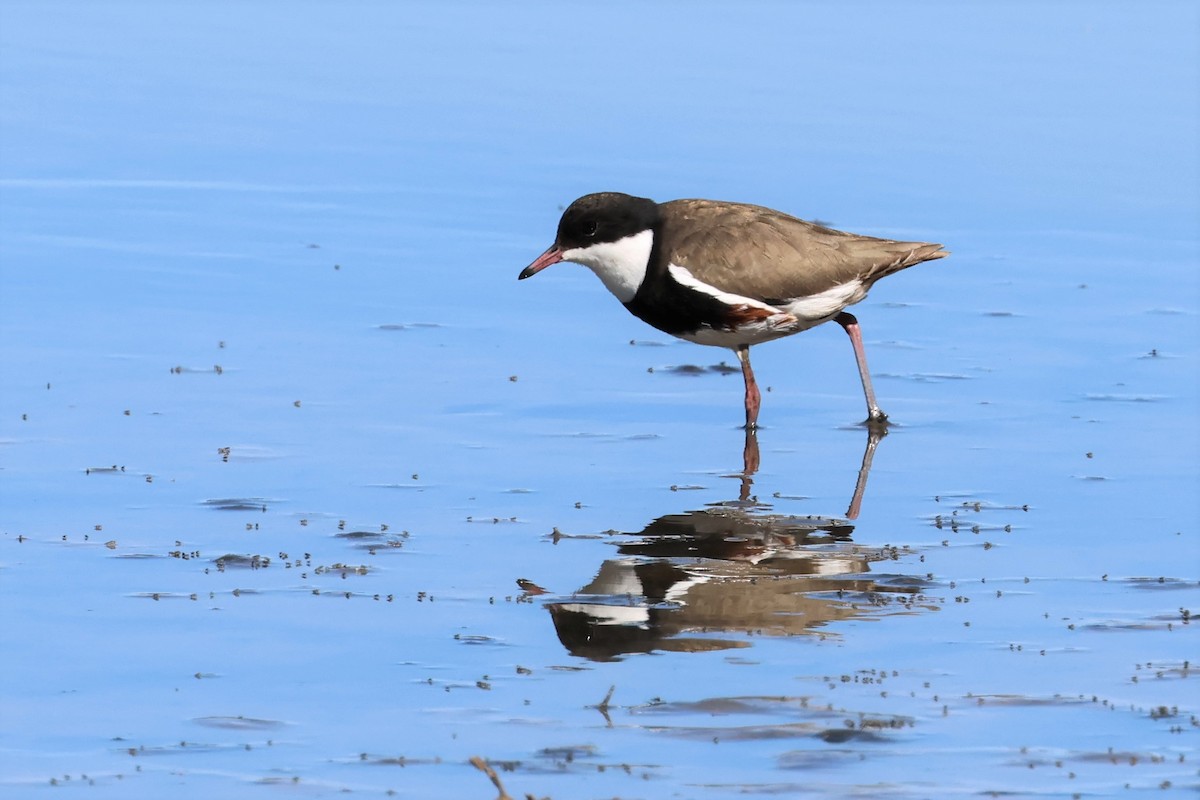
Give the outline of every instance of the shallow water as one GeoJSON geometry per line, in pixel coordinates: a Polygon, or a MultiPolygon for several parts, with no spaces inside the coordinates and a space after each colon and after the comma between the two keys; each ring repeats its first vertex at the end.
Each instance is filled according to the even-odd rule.
{"type": "Polygon", "coordinates": [[[89,797],[337,796],[492,797],[498,792],[470,758],[485,759],[510,795],[545,797],[1132,796],[1198,788],[1195,610],[1200,604],[1198,381],[1197,11],[1187,3],[897,7],[622,5],[237,6],[8,4],[0,23],[0,794],[26,798],[77,785],[89,797]],[[868,440],[850,346],[832,325],[754,350],[765,403],[756,443],[739,430],[741,385],[732,353],[671,341],[626,314],[585,270],[564,264],[518,285],[515,274],[548,244],[562,206],[581,193],[611,187],[654,197],[707,196],[758,202],[863,233],[944,242],[954,255],[886,280],[859,307],[879,396],[895,423],[882,441],[868,440]],[[762,468],[744,479],[745,448],[757,444],[762,468]]]}

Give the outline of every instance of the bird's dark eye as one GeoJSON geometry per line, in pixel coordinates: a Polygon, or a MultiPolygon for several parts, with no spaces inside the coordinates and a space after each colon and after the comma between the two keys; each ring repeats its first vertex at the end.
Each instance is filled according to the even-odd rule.
{"type": "Polygon", "coordinates": [[[588,238],[594,237],[597,231],[597,224],[595,220],[585,220],[581,226],[581,231],[584,236],[588,238]]]}

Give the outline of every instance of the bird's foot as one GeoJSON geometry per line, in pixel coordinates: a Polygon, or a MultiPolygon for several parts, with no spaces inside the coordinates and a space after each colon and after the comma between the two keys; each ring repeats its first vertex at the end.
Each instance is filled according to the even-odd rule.
{"type": "Polygon", "coordinates": [[[869,411],[868,418],[861,423],[872,431],[881,431],[885,432],[891,424],[887,414],[877,407],[872,407],[869,411]]]}

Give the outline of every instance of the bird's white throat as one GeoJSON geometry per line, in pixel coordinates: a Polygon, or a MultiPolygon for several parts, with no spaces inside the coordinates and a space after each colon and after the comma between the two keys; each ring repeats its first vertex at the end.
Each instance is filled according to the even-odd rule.
{"type": "Polygon", "coordinates": [[[653,242],[653,231],[645,230],[612,242],[598,242],[585,247],[573,248],[562,252],[563,260],[581,264],[592,270],[602,281],[608,290],[623,303],[631,302],[646,276],[653,242]]]}

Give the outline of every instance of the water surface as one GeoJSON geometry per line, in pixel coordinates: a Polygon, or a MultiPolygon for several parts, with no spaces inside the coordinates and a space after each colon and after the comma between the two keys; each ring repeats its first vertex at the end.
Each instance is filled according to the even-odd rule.
{"type": "Polygon", "coordinates": [[[1134,796],[1197,788],[1197,648],[1191,614],[1200,604],[1198,384],[1197,12],[1189,3],[869,5],[577,5],[9,4],[0,14],[0,744],[1,793],[31,798],[82,785],[88,797],[495,796],[483,759],[509,794],[557,797],[1134,796]],[[830,325],[754,351],[764,395],[759,470],[748,476],[733,354],[670,340],[625,313],[586,270],[564,264],[518,285],[515,274],[549,243],[562,206],[598,189],[753,201],[866,234],[944,242],[954,255],[886,280],[859,307],[881,402],[897,424],[877,443],[859,425],[861,396],[846,336],[830,325]]]}

